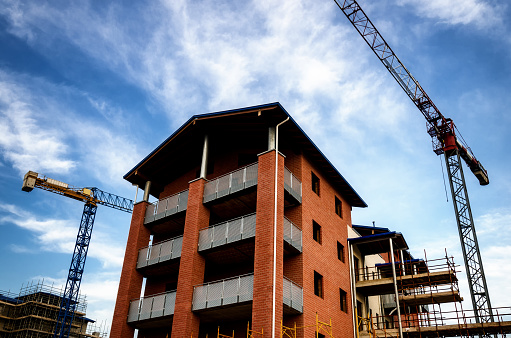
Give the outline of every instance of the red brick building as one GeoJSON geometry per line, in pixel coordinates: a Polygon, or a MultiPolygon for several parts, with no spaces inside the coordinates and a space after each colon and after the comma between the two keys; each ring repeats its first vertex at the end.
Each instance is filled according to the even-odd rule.
{"type": "MultiPolygon", "coordinates": [[[[145,188],[144,200],[135,205],[124,261],[110,337],[133,337],[135,328],[139,330],[138,337],[192,337],[215,336],[220,325],[220,333],[246,337],[247,323],[255,331],[271,337],[272,329],[279,338],[281,325],[302,327],[316,323],[316,312],[320,321],[333,320],[334,336],[351,336],[353,332],[350,284],[347,243],[352,207],[366,207],[365,203],[278,102],[254,107],[194,116],[128,173],[124,179],[145,188]],[[149,194],[160,200],[152,204],[147,202],[149,194]]],[[[313,336],[315,327],[302,329],[300,335],[313,336]]]]}
{"type": "MultiPolygon", "coordinates": [[[[293,337],[310,337],[332,335],[336,337],[355,337],[356,327],[363,328],[354,313],[361,317],[387,315],[386,326],[394,325],[396,312],[384,307],[378,290],[366,283],[370,276],[367,267],[379,264],[388,271],[388,264],[391,260],[389,240],[395,244],[393,250],[398,258],[411,261],[406,244],[401,235],[382,228],[352,227],[351,214],[352,207],[366,207],[365,203],[278,102],[259,106],[194,116],[123,177],[130,182],[144,188],[144,200],[135,205],[124,260],[110,337],[133,337],[137,329],[139,338],[162,337],[215,337],[219,334],[247,338],[247,325],[253,337],[280,337],[283,330],[293,337]],[[158,200],[149,204],[149,195],[158,200]]],[[[394,288],[387,287],[383,293],[394,293],[394,288]]]]}

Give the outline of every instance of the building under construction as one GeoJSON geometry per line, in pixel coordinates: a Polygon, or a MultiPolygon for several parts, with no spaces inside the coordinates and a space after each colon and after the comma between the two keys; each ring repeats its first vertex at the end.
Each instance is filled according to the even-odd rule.
{"type": "MultiPolygon", "coordinates": [[[[53,337],[62,297],[62,290],[54,287],[45,285],[41,282],[33,283],[21,288],[19,294],[15,294],[10,292],[0,291],[0,338],[46,338],[53,337]]],[[[69,337],[84,338],[102,337],[106,336],[94,325],[95,321],[85,317],[85,313],[87,305],[84,297],[80,296],[79,297],[69,337]]]]}
{"type": "Polygon", "coordinates": [[[134,206],[110,337],[172,338],[195,337],[330,337],[467,336],[511,333],[511,322],[505,320],[505,312],[495,309],[493,321],[480,323],[461,309],[462,296],[457,288],[456,264],[447,255],[439,260],[416,259],[412,257],[403,235],[387,228],[352,225],[351,210],[355,207],[367,207],[365,202],[278,102],[259,106],[194,116],[124,176],[130,182],[144,188],[144,199],[134,206]],[[450,313],[442,311],[441,304],[451,304],[450,313]],[[150,196],[157,200],[150,204],[150,196]]]}

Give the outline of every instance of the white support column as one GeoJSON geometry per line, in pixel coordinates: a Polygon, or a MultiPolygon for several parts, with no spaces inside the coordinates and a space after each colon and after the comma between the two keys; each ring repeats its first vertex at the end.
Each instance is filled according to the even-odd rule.
{"type": "Polygon", "coordinates": [[[395,265],[395,261],[393,249],[393,245],[392,238],[389,238],[390,251],[391,255],[391,260],[393,276],[394,287],[397,312],[399,328],[399,337],[403,337],[402,323],[401,316],[399,300],[399,297],[397,285],[397,281],[395,265]]]}
{"type": "Polygon", "coordinates": [[[208,159],[209,149],[209,139],[207,134],[205,134],[204,139],[203,151],[201,164],[200,177],[205,179],[207,174],[208,159]]]}
{"type": "Polygon", "coordinates": [[[354,264],[353,245],[349,243],[349,253],[350,275],[350,284],[351,292],[352,298],[351,296],[352,308],[352,319],[354,331],[353,332],[353,338],[357,338],[358,334],[356,313],[357,313],[356,308],[356,282],[355,278],[356,274],[354,271],[354,264]]]}
{"type": "Polygon", "coordinates": [[[274,126],[268,128],[268,150],[272,150],[276,148],[276,127],[272,127],[274,126]]]}
{"type": "Polygon", "coordinates": [[[148,202],[150,191],[151,185],[151,181],[146,181],[144,191],[143,201],[148,202]]]}

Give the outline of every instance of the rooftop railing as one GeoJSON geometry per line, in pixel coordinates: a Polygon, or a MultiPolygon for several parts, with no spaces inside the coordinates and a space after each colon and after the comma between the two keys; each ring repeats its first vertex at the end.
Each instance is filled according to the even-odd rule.
{"type": "Polygon", "coordinates": [[[303,314],[303,290],[300,286],[293,282],[288,278],[284,277],[283,284],[283,303],[293,309],[303,314]]]}
{"type": "Polygon", "coordinates": [[[286,242],[296,249],[300,252],[302,252],[302,231],[297,227],[288,219],[284,216],[284,241],[286,242]]]}
{"type": "Polygon", "coordinates": [[[144,223],[145,224],[155,221],[160,219],[177,213],[183,211],[187,209],[188,193],[188,189],[178,193],[160,200],[148,205],[146,211],[144,223]]]}
{"type": "Polygon", "coordinates": [[[300,203],[302,202],[302,184],[291,172],[286,166],[284,169],[284,189],[300,203]]]}
{"type": "Polygon", "coordinates": [[[141,268],[149,265],[153,265],[161,262],[168,261],[172,259],[179,258],[181,255],[183,237],[179,236],[141,249],[140,248],[139,252],[137,264],[137,268],[141,268]]]}
{"type": "Polygon", "coordinates": [[[250,238],[255,236],[256,218],[256,213],[247,215],[205,228],[201,230],[199,236],[199,251],[217,247],[226,244],[235,242],[243,239],[250,238]]]}
{"type": "Polygon", "coordinates": [[[153,318],[168,316],[174,314],[176,294],[177,293],[174,291],[164,293],[134,300],[130,302],[128,317],[128,322],[133,322],[145,320],[153,318]]]}
{"type": "Polygon", "coordinates": [[[227,305],[251,301],[253,294],[253,274],[249,274],[199,285],[194,287],[192,309],[194,311],[227,305]]]}
{"type": "Polygon", "coordinates": [[[256,185],[257,185],[258,164],[254,162],[254,164],[244,167],[208,182],[205,184],[204,191],[203,203],[205,203],[228,195],[256,185]]]}

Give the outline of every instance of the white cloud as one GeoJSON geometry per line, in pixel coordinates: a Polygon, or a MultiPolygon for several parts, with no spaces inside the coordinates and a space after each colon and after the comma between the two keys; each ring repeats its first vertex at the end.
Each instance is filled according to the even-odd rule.
{"type": "MultiPolygon", "coordinates": [[[[28,247],[25,245],[21,246],[17,242],[11,245],[12,250],[19,253],[22,252],[32,253],[42,251],[72,254],[75,244],[79,225],[77,220],[70,220],[54,219],[50,218],[42,220],[17,206],[0,202],[0,213],[5,215],[0,216],[0,224],[13,224],[18,227],[30,231],[33,235],[33,246],[28,247]]],[[[121,267],[124,253],[124,247],[120,244],[112,240],[109,234],[96,230],[93,233],[89,250],[88,256],[98,259],[102,264],[104,268],[121,267]]]]}
{"type": "Polygon", "coordinates": [[[75,166],[75,162],[68,158],[69,150],[63,133],[56,128],[49,130],[39,123],[43,113],[40,106],[34,102],[30,91],[15,83],[11,77],[5,73],[0,71],[0,150],[5,160],[11,162],[16,169],[21,173],[31,170],[53,173],[66,173],[75,166]]]}
{"type": "Polygon", "coordinates": [[[502,12],[502,8],[487,1],[481,0],[412,0],[398,0],[398,4],[403,5],[415,6],[415,11],[418,15],[437,20],[441,23],[452,25],[473,25],[480,29],[499,26],[503,21],[502,12]]]}

